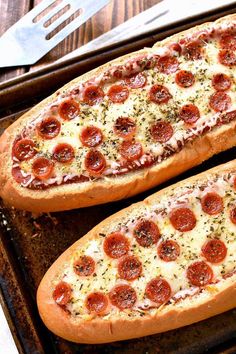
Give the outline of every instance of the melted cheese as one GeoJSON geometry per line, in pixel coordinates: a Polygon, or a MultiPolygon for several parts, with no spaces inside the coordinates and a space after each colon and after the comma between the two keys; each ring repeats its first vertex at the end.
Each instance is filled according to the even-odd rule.
{"type": "MultiPolygon", "coordinates": [[[[63,121],[57,112],[57,107],[68,93],[64,92],[49,106],[44,108],[40,115],[26,127],[28,134],[37,144],[40,155],[51,158],[54,147],[59,143],[64,142],[71,144],[75,151],[76,158],[69,164],[56,163],[55,170],[55,178],[60,182],[65,175],[88,175],[84,165],[85,154],[90,150],[83,146],[79,138],[82,128],[89,125],[95,125],[101,129],[104,137],[102,144],[96,148],[103,153],[107,162],[107,168],[104,172],[105,177],[117,173],[122,159],[119,150],[122,139],[114,134],[114,123],[118,117],[131,117],[135,120],[137,128],[135,137],[142,145],[144,153],[151,154],[157,162],[161,162],[166,146],[173,153],[178,150],[178,142],[182,142],[182,146],[190,139],[194,139],[197,135],[201,135],[205,126],[216,129],[217,120],[220,114],[213,112],[209,105],[209,98],[215,91],[211,83],[213,75],[217,73],[224,73],[230,77],[232,81],[231,90],[226,92],[231,98],[232,103],[229,112],[236,109],[236,88],[235,84],[236,68],[222,65],[218,62],[219,45],[217,37],[209,41],[203,48],[203,58],[199,60],[186,60],[183,55],[178,57],[179,69],[190,71],[195,77],[195,84],[188,88],[181,88],[175,82],[175,73],[167,75],[159,72],[156,67],[144,71],[148,81],[145,87],[137,89],[129,89],[129,98],[123,103],[112,103],[107,96],[107,92],[114,82],[108,78],[103,85],[103,89],[106,94],[101,104],[90,106],[80,101],[80,115],[71,121],[63,121]],[[61,123],[61,132],[57,137],[51,140],[46,140],[39,137],[35,130],[36,124],[44,118],[53,113],[61,123]],[[150,134],[150,127],[156,120],[162,120],[170,122],[174,130],[174,134],[168,142],[162,144],[154,141],[150,134]],[[188,103],[193,103],[198,107],[201,115],[200,119],[191,127],[187,126],[178,116],[179,108],[188,103]],[[153,84],[163,84],[170,92],[172,96],[168,103],[159,105],[149,101],[148,93],[153,84]]],[[[150,50],[150,58],[156,55],[162,55],[168,52],[168,48],[155,48],[150,50]]],[[[32,160],[20,163],[21,171],[31,172],[32,160]]],[[[118,68],[126,75],[129,63],[125,63],[118,68]]],[[[94,82],[98,84],[107,76],[106,72],[100,75],[94,82]]],[[[80,83],[80,92],[77,99],[82,100],[82,93],[86,83],[80,83]]],[[[139,72],[140,68],[134,60],[132,72],[139,72]]],[[[116,67],[108,69],[111,76],[116,67]]],[[[117,84],[123,83],[123,79],[116,79],[117,84]]],[[[140,160],[134,163],[139,166],[140,160]]],[[[45,184],[51,184],[48,179],[45,184]]]]}
{"type": "Polygon", "coordinates": [[[214,284],[225,282],[222,276],[236,270],[236,226],[229,219],[230,210],[235,206],[236,192],[232,185],[236,173],[219,175],[211,175],[206,179],[198,181],[196,185],[188,185],[171,190],[160,198],[156,198],[151,204],[141,206],[138,210],[128,212],[121,220],[111,223],[100,229],[94,238],[75,251],[69,263],[65,264],[54,281],[54,286],[61,280],[68,282],[72,287],[72,300],[67,306],[74,318],[87,316],[88,312],[84,305],[85,298],[90,292],[101,291],[106,294],[117,284],[129,284],[135,289],[137,296],[137,301],[132,310],[126,310],[121,313],[116,307],[110,305],[106,318],[118,312],[124,317],[132,312],[132,316],[139,316],[159,310],[157,305],[145,297],[145,287],[150,280],[156,277],[161,276],[169,282],[172,292],[171,303],[199,293],[200,289],[190,284],[186,276],[186,271],[189,265],[198,260],[206,261],[200,250],[207,240],[217,238],[224,242],[227,249],[227,256],[221,263],[213,264],[208,262],[214,273],[213,283],[206,286],[204,291],[210,292],[219,290],[214,284]],[[119,260],[113,259],[106,255],[103,249],[104,237],[115,231],[120,231],[127,237],[130,243],[130,249],[129,254],[137,256],[142,263],[142,275],[136,280],[129,282],[119,278],[117,267],[119,260]],[[140,246],[133,235],[133,230],[138,221],[143,218],[151,220],[157,224],[160,230],[161,237],[158,243],[146,248],[140,246]],[[193,230],[184,233],[176,230],[169,221],[169,214],[177,205],[186,206],[194,212],[197,222],[193,230]],[[202,209],[200,200],[208,192],[216,192],[223,198],[224,211],[217,215],[207,215],[202,209]],[[180,247],[180,255],[175,261],[167,262],[160,259],[157,252],[158,245],[164,240],[174,239],[180,247]],[[73,262],[83,255],[91,256],[96,263],[95,275],[86,277],[77,276],[73,269],[73,262]]]}

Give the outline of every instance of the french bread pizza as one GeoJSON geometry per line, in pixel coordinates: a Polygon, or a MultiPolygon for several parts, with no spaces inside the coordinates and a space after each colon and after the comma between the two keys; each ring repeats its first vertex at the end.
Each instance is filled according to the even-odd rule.
{"type": "Polygon", "coordinates": [[[7,129],[0,140],[0,195],[9,204],[21,209],[38,212],[56,211],[88,206],[124,198],[148,189],[200,163],[216,153],[236,145],[236,96],[235,92],[236,54],[236,15],[230,15],[214,22],[201,25],[172,36],[153,46],[114,60],[73,80],[25,114],[7,129]]]}
{"type": "Polygon", "coordinates": [[[37,300],[40,315],[47,327],[58,335],[68,340],[83,343],[102,343],[134,338],[165,331],[194,323],[232,308],[236,306],[236,160],[180,182],[150,196],[142,202],[136,203],[106,219],[75,243],[58,258],[45,275],[38,289],[37,300]]]}

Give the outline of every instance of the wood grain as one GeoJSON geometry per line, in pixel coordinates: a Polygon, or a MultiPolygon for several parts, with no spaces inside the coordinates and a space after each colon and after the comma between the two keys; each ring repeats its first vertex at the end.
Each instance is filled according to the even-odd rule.
{"type": "MultiPolygon", "coordinates": [[[[135,15],[159,2],[159,0],[111,0],[109,4],[95,15],[83,25],[64,40],[53,49],[34,65],[30,67],[11,69],[0,69],[0,82],[22,74],[26,71],[38,69],[38,68],[54,62],[55,61],[73,50],[115,27],[135,15]]],[[[43,0],[0,0],[0,35],[2,35],[11,25],[17,21],[28,11],[33,7],[40,3],[43,0]]]]}
{"type": "MultiPolygon", "coordinates": [[[[29,11],[30,7],[30,0],[0,0],[0,36],[10,27],[29,11]]],[[[25,68],[20,68],[0,69],[0,82],[11,78],[20,75],[25,72],[25,68]]]]}

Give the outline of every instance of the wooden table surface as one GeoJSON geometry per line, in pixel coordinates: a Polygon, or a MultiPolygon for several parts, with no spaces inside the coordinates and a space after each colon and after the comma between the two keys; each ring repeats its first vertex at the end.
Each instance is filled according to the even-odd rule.
{"type": "MultiPolygon", "coordinates": [[[[125,21],[129,18],[150,7],[159,2],[159,0],[111,0],[109,4],[101,10],[77,30],[60,43],[33,66],[29,66],[6,69],[0,69],[0,82],[22,74],[29,71],[53,62],[75,49],[125,21]]],[[[11,26],[27,13],[31,9],[43,0],[0,0],[0,36],[11,26]]],[[[55,3],[59,3],[61,0],[55,0],[55,3]]],[[[87,0],[79,0],[83,2],[87,0]]]]}

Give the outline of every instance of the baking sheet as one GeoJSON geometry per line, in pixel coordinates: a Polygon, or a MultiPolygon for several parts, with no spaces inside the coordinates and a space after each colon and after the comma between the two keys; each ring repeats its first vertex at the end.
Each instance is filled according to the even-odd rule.
{"type": "MultiPolygon", "coordinates": [[[[102,345],[82,345],[70,343],[55,336],[45,328],[38,315],[35,299],[36,290],[39,283],[48,268],[57,257],[76,240],[81,237],[99,222],[108,216],[132,203],[143,199],[148,195],[177,181],[232,159],[236,157],[236,147],[211,159],[203,164],[160,186],[133,198],[105,205],[37,216],[10,208],[6,208],[1,201],[0,206],[0,288],[11,319],[11,327],[17,339],[20,352],[30,354],[37,353],[56,354],[109,353],[115,354],[144,353],[197,354],[207,351],[213,353],[236,353],[233,343],[236,336],[236,309],[199,323],[183,328],[165,333],[132,340],[102,345]]],[[[170,33],[190,26],[190,22],[175,29],[167,28],[165,32],[139,38],[135,43],[109,48],[99,54],[100,63],[96,54],[84,56],[79,63],[73,59],[63,64],[52,66],[35,74],[27,74],[21,82],[18,78],[0,86],[0,107],[1,111],[0,132],[32,105],[64,83],[83,72],[90,69],[99,64],[130,51],[153,44],[158,38],[162,38],[170,33]]],[[[213,19],[220,16],[215,14],[208,16],[213,19]]],[[[232,7],[228,12],[236,12],[232,7]]]]}

